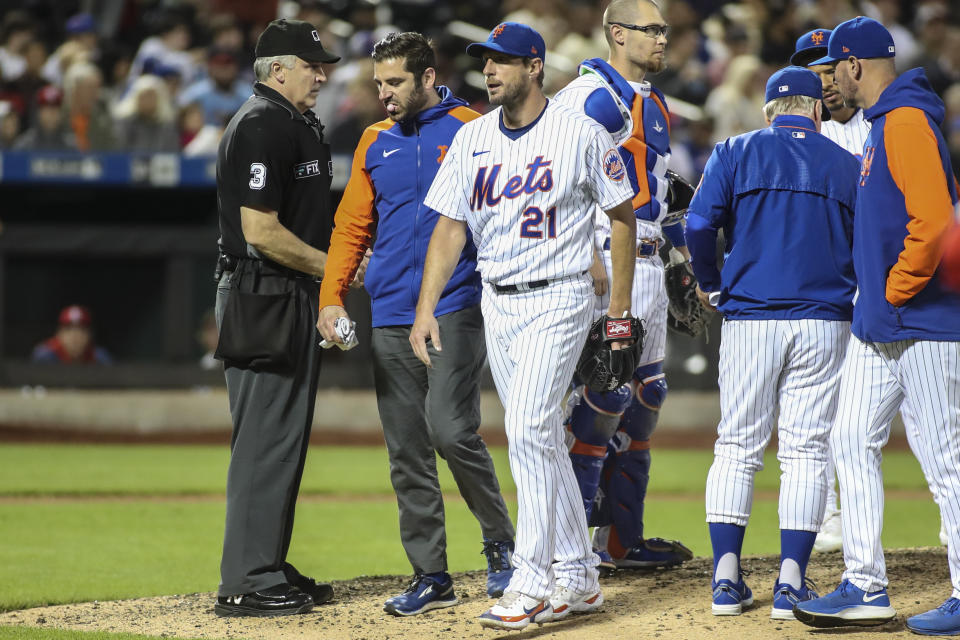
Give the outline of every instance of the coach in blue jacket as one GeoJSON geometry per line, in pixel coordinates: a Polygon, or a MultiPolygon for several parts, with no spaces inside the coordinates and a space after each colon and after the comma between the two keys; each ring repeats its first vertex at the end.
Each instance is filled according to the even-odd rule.
{"type": "Polygon", "coordinates": [[[417,33],[392,33],[374,46],[374,78],[390,118],[367,128],[355,152],[351,176],[336,215],[320,297],[320,331],[327,340],[339,341],[333,328],[336,318],[346,316],[342,301],[376,230],[376,241],[364,282],[372,301],[372,345],[378,406],[390,460],[391,478],[398,500],[401,539],[416,576],[408,589],[384,603],[387,613],[406,616],[458,603],[447,568],[443,501],[437,475],[435,451],[445,459],[466,502],[480,523],[488,565],[488,594],[499,597],[511,578],[514,531],[487,448],[479,435],[479,378],[486,355],[475,245],[469,240],[436,309],[445,349],[431,352],[433,367],[429,369],[416,358],[408,339],[420,290],[427,247],[439,214],[422,204],[456,131],[465,123],[480,116],[443,86],[435,86],[435,55],[427,38],[417,33]]]}
{"type": "Polygon", "coordinates": [[[822,83],[812,71],[791,66],[774,73],[767,82],[764,112],[770,126],[718,143],[705,168],[703,179],[688,209],[686,235],[703,301],[724,315],[720,356],[721,421],[706,490],[706,510],[714,553],[713,614],[734,616],[753,603],[752,592],[743,581],[739,561],[745,528],[750,516],[754,473],[762,467],[762,454],[772,435],[774,411],[779,406],[779,453],[782,475],[780,495],[781,567],[773,588],[773,619],[793,619],[793,604],[815,596],[805,579],[805,570],[825,508],[827,440],[836,410],[838,379],[849,334],[855,285],[852,255],[852,230],[859,165],[853,156],[819,133],[821,121],[830,117],[822,102],[822,83]],[[726,242],[723,270],[717,268],[716,241],[721,228],[726,242]]]}

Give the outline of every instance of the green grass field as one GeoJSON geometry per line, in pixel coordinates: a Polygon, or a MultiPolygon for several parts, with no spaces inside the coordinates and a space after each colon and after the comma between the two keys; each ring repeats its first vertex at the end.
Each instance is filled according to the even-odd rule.
{"type": "MultiPolygon", "coordinates": [[[[3,444],[0,450],[0,578],[0,611],[47,604],[211,591],[216,588],[224,512],[223,492],[229,454],[226,447],[192,446],[40,445],[3,444]]],[[[303,572],[325,579],[348,579],[359,575],[407,574],[411,571],[399,543],[395,501],[389,482],[386,453],[382,448],[312,447],[308,458],[290,558],[303,572]]],[[[702,495],[712,451],[655,451],[646,519],[648,534],[681,539],[700,557],[710,553],[702,495]]],[[[888,494],[884,543],[888,547],[937,545],[938,515],[916,461],[908,452],[889,452],[883,461],[888,494]]],[[[479,527],[456,492],[452,479],[443,464],[442,485],[451,497],[447,505],[449,563],[453,572],[483,568],[479,527]]],[[[774,455],[767,456],[766,467],[757,477],[758,494],[744,548],[744,554],[777,554],[779,543],[776,496],[780,475],[774,455]]],[[[135,638],[105,634],[59,634],[15,628],[0,628],[0,638],[135,638]]],[[[515,514],[514,487],[503,448],[492,451],[508,503],[515,514]]]]}

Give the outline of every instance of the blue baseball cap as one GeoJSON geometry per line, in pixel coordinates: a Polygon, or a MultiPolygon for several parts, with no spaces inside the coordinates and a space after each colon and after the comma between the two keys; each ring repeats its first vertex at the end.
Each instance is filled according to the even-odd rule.
{"type": "Polygon", "coordinates": [[[485,50],[497,51],[511,56],[520,57],[539,58],[545,61],[545,44],[541,35],[530,26],[514,22],[503,22],[492,30],[486,42],[470,44],[466,49],[467,54],[480,58],[485,50]]]}
{"type": "Polygon", "coordinates": [[[772,74],[766,83],[765,96],[765,104],[775,99],[796,95],[805,96],[820,100],[822,108],[821,120],[829,120],[831,116],[829,111],[822,101],[822,82],[816,74],[806,68],[797,66],[788,66],[772,74]]]}
{"type": "Polygon", "coordinates": [[[827,52],[828,41],[832,33],[830,29],[817,28],[802,35],[796,42],[795,52],[790,59],[790,65],[807,66],[808,62],[824,56],[827,52]]]}
{"type": "Polygon", "coordinates": [[[895,47],[893,39],[889,32],[880,22],[863,16],[843,22],[834,29],[829,39],[827,53],[825,57],[816,60],[808,64],[830,64],[846,59],[851,56],[864,59],[875,58],[889,58],[895,56],[895,47]]]}
{"type": "Polygon", "coordinates": [[[76,34],[92,32],[96,31],[96,24],[91,14],[87,13],[80,13],[73,16],[66,22],[65,29],[68,34],[76,34]]]}

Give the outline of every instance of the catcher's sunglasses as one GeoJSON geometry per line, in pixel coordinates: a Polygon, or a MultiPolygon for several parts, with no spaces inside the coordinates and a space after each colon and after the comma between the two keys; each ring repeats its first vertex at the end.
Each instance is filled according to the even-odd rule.
{"type": "Polygon", "coordinates": [[[647,37],[656,38],[660,36],[669,37],[670,25],[653,24],[641,25],[617,22],[610,22],[611,25],[616,25],[629,30],[642,31],[647,37]]]}

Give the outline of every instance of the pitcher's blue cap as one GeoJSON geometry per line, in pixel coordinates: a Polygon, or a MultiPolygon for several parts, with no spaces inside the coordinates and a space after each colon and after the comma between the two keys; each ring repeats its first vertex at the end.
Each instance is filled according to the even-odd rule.
{"type": "Polygon", "coordinates": [[[880,22],[863,16],[843,22],[834,29],[829,39],[827,52],[825,56],[808,64],[830,64],[846,59],[851,56],[864,59],[875,58],[889,58],[895,56],[895,47],[893,39],[889,32],[880,22]]]}
{"type": "Polygon", "coordinates": [[[828,42],[832,32],[830,29],[817,28],[802,35],[796,42],[795,52],[790,59],[790,65],[807,66],[807,60],[814,60],[826,55],[827,51],[828,42]]]}
{"type": "Polygon", "coordinates": [[[497,51],[511,56],[520,57],[539,58],[545,61],[545,44],[541,35],[528,25],[514,22],[503,22],[491,31],[486,42],[470,44],[466,49],[467,54],[480,58],[485,50],[497,51]]]}
{"type": "MultiPolygon", "coordinates": [[[[773,73],[767,81],[765,93],[765,102],[769,102],[777,98],[798,95],[814,98],[822,101],[822,82],[816,74],[806,68],[797,66],[788,66],[773,73]]],[[[830,120],[830,112],[822,102],[821,120],[830,120]]]]}

